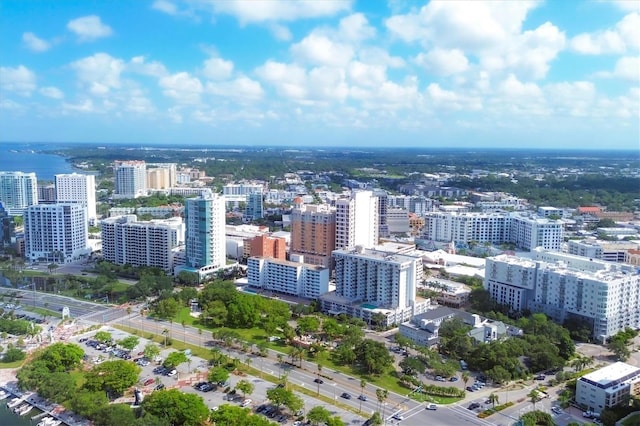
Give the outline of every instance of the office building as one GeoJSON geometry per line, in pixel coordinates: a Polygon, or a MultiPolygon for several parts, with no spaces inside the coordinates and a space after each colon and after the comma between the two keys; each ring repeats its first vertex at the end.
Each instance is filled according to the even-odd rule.
{"type": "Polygon", "coordinates": [[[273,259],[286,260],[286,240],[283,238],[279,238],[266,235],[261,235],[253,237],[249,241],[249,257],[271,258],[273,259]]]}
{"type": "Polygon", "coordinates": [[[632,266],[599,261],[556,252],[540,251],[535,252],[535,259],[527,259],[514,256],[502,255],[486,259],[484,287],[495,301],[508,306],[515,311],[527,310],[544,313],[559,324],[570,318],[582,320],[591,325],[594,339],[602,341],[627,327],[634,329],[640,328],[640,275],[632,266]]]}
{"type": "Polygon", "coordinates": [[[136,215],[126,215],[102,220],[100,224],[102,233],[102,253],[105,260],[120,265],[145,266],[158,267],[168,273],[172,273],[174,264],[172,250],[179,245],[184,243],[184,225],[181,218],[176,218],[164,220],[138,221],[136,215]]]}
{"type": "Polygon", "coordinates": [[[320,298],[323,311],[333,315],[344,313],[349,316],[361,318],[368,322],[375,321],[377,316],[384,326],[401,323],[409,320],[414,315],[424,312],[429,305],[428,301],[416,298],[416,289],[422,278],[422,263],[419,257],[393,252],[365,248],[359,246],[357,248],[341,249],[333,251],[335,278],[335,291],[324,294],[320,298]]]}
{"type": "Polygon", "coordinates": [[[378,234],[379,230],[378,221],[379,217],[378,198],[370,191],[366,191],[354,190],[349,198],[340,199],[336,201],[336,241],[335,245],[336,249],[350,248],[357,246],[361,246],[368,248],[375,246],[378,242],[378,234]]]}
{"type": "Polygon", "coordinates": [[[305,263],[317,265],[325,267],[331,267],[332,252],[335,248],[336,234],[336,210],[326,205],[306,205],[302,204],[301,199],[297,198],[290,216],[291,224],[291,246],[290,251],[292,256],[303,256],[305,263]]]}
{"type": "Polygon", "coordinates": [[[631,397],[640,394],[640,368],[621,362],[616,362],[580,377],[576,383],[576,394],[575,399],[578,404],[586,407],[590,411],[597,414],[601,413],[603,409],[613,407],[619,405],[625,405],[629,403],[631,397]]]}
{"type": "Polygon", "coordinates": [[[56,203],[75,203],[84,206],[87,210],[87,217],[89,222],[93,223],[97,219],[96,208],[96,199],[95,176],[75,173],[70,174],[59,174],[55,175],[56,203]]]}
{"type": "Polygon", "coordinates": [[[322,294],[327,292],[329,287],[329,278],[330,272],[328,268],[324,268],[320,266],[300,263],[279,259],[251,257],[247,262],[247,274],[248,284],[254,287],[259,288],[265,291],[270,291],[310,299],[316,299],[322,294]]]}
{"type": "Polygon", "coordinates": [[[17,172],[0,172],[0,199],[3,203],[4,207],[9,214],[13,216],[22,214],[27,207],[38,204],[37,179],[35,173],[25,173],[17,172]]]}
{"type": "Polygon", "coordinates": [[[15,224],[12,217],[8,213],[5,209],[2,201],[0,201],[0,248],[2,248],[10,246],[15,235],[15,224]]]}
{"type": "Polygon", "coordinates": [[[507,226],[509,226],[509,237],[507,241],[515,244],[518,247],[530,251],[538,247],[542,247],[546,250],[559,251],[564,237],[564,231],[562,222],[545,218],[521,216],[522,215],[514,214],[508,217],[507,226]]]}
{"type": "Polygon", "coordinates": [[[86,210],[81,204],[44,204],[29,206],[24,213],[25,258],[32,262],[69,263],[89,255],[88,242],[88,226],[86,218],[86,210]]]}
{"type": "Polygon", "coordinates": [[[147,195],[146,172],[146,163],[143,161],[116,161],[114,164],[115,188],[114,198],[135,198],[147,195]]]}
{"type": "Polygon", "coordinates": [[[198,272],[201,277],[208,275],[225,266],[226,262],[225,223],[225,203],[224,198],[207,191],[197,198],[190,198],[185,201],[185,223],[186,227],[185,248],[185,267],[194,272],[198,272]]]}
{"type": "Polygon", "coordinates": [[[44,185],[38,185],[38,203],[56,203],[56,189],[54,184],[46,184],[44,185]]]}
{"type": "Polygon", "coordinates": [[[262,193],[253,193],[247,194],[246,199],[246,204],[243,219],[245,222],[249,222],[257,220],[264,218],[264,214],[263,197],[262,193]]]}

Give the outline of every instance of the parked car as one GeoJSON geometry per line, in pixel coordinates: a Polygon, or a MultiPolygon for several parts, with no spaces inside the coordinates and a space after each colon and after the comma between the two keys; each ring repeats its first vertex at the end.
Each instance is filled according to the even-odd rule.
{"type": "Polygon", "coordinates": [[[476,389],[471,386],[467,386],[466,389],[466,391],[473,392],[476,390],[476,389]]]}
{"type": "Polygon", "coordinates": [[[446,381],[443,377],[438,375],[438,376],[435,377],[435,380],[438,381],[442,382],[446,381]]]}
{"type": "Polygon", "coordinates": [[[560,414],[562,414],[562,409],[558,407],[555,407],[555,406],[551,408],[552,412],[559,415],[560,414]]]}
{"type": "Polygon", "coordinates": [[[165,388],[165,385],[161,383],[157,385],[156,385],[154,389],[155,390],[161,390],[165,388]]]}
{"type": "Polygon", "coordinates": [[[541,374],[534,377],[535,380],[544,381],[546,378],[547,377],[543,374],[541,374]]]}
{"type": "Polygon", "coordinates": [[[148,386],[154,383],[155,383],[155,379],[151,378],[148,378],[148,379],[144,381],[143,385],[146,386],[148,386]]]}
{"type": "Polygon", "coordinates": [[[176,369],[172,369],[172,370],[166,372],[166,376],[171,377],[175,376],[177,374],[177,370],[176,369]]]}
{"type": "Polygon", "coordinates": [[[449,379],[450,382],[454,382],[458,381],[458,377],[456,376],[454,376],[449,379]]]}

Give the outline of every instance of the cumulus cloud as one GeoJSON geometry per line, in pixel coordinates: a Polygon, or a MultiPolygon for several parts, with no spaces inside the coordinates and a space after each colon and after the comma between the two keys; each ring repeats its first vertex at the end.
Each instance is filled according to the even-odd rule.
{"type": "Polygon", "coordinates": [[[343,40],[351,42],[360,42],[374,37],[376,33],[375,28],[370,25],[365,17],[362,13],[356,13],[341,19],[339,24],[338,31],[343,40]]]}
{"type": "Polygon", "coordinates": [[[113,31],[109,26],[101,22],[101,18],[96,15],[91,15],[82,17],[69,21],[66,28],[77,35],[79,41],[85,42],[94,40],[112,35],[113,31]]]}
{"type": "Polygon", "coordinates": [[[306,83],[306,70],[299,65],[291,64],[287,64],[269,60],[264,64],[255,70],[256,75],[264,81],[274,86],[279,95],[292,99],[302,99],[307,96],[306,83]]]}
{"type": "Polygon", "coordinates": [[[174,15],[178,14],[178,10],[177,6],[173,3],[167,0],[157,0],[152,4],[151,8],[170,15],[174,15]]]}
{"type": "Polygon", "coordinates": [[[315,65],[344,66],[350,61],[354,54],[353,48],[348,44],[333,41],[326,36],[320,34],[312,33],[299,42],[291,46],[291,52],[296,59],[301,62],[306,62],[315,65]]]}
{"type": "Polygon", "coordinates": [[[188,72],[180,72],[175,74],[160,78],[159,84],[163,89],[165,96],[175,99],[178,103],[185,104],[194,104],[200,102],[200,96],[203,91],[203,85],[197,77],[192,77],[188,72]]]}
{"type": "Polygon", "coordinates": [[[0,90],[4,91],[13,92],[22,96],[30,96],[32,92],[36,89],[36,76],[34,72],[22,65],[14,68],[10,67],[0,67],[0,90]]]}
{"type": "Polygon", "coordinates": [[[165,65],[157,61],[147,62],[144,56],[137,56],[132,58],[129,62],[126,67],[127,71],[143,75],[151,76],[156,77],[160,77],[164,76],[168,74],[165,65]]]}
{"type": "Polygon", "coordinates": [[[352,0],[341,0],[325,1],[309,0],[287,1],[276,1],[270,0],[258,1],[228,0],[226,1],[206,1],[202,4],[208,4],[212,11],[217,14],[225,14],[233,16],[243,24],[273,21],[295,21],[301,19],[325,17],[332,16],[340,12],[351,10],[352,0]]]}
{"type": "Polygon", "coordinates": [[[439,75],[448,75],[457,74],[466,71],[469,67],[469,62],[464,54],[465,53],[458,49],[446,50],[448,49],[435,48],[426,53],[419,53],[415,59],[415,62],[427,70],[439,75]]]}
{"type": "Polygon", "coordinates": [[[640,48],[640,13],[631,13],[627,15],[612,28],[591,33],[582,33],[572,38],[569,44],[572,50],[580,54],[593,55],[623,53],[631,49],[636,49],[640,48]]]}
{"type": "Polygon", "coordinates": [[[209,93],[215,95],[234,99],[241,102],[244,101],[251,101],[260,99],[265,94],[260,84],[260,83],[245,76],[241,76],[233,80],[221,82],[207,82],[205,90],[209,93]]]}
{"type": "Polygon", "coordinates": [[[39,93],[44,96],[47,97],[54,99],[61,99],[65,96],[64,95],[62,91],[56,87],[51,86],[49,87],[43,87],[39,89],[39,93]]]}
{"type": "Polygon", "coordinates": [[[120,77],[125,67],[125,63],[121,59],[115,58],[105,53],[97,53],[92,56],[81,59],[72,63],[71,68],[75,70],[79,81],[84,85],[88,87],[90,92],[95,95],[104,95],[108,93],[113,89],[117,89],[121,87],[120,77]]]}
{"type": "Polygon", "coordinates": [[[280,24],[272,23],[268,28],[272,34],[277,40],[284,41],[288,41],[292,39],[292,35],[289,29],[285,26],[280,24]]]}
{"type": "Polygon", "coordinates": [[[587,116],[596,99],[596,90],[595,86],[592,82],[584,81],[577,81],[573,82],[562,82],[545,85],[543,89],[545,96],[550,104],[554,106],[557,111],[565,113],[572,116],[587,116]]]}
{"type": "Polygon", "coordinates": [[[234,65],[232,61],[225,60],[221,58],[215,57],[216,58],[211,58],[204,61],[204,65],[202,71],[202,75],[206,78],[210,80],[224,80],[230,78],[234,69],[234,65]]]}
{"type": "Polygon", "coordinates": [[[35,52],[43,52],[47,50],[51,47],[50,43],[38,37],[32,32],[25,32],[22,36],[22,40],[24,45],[29,49],[35,52]]]}

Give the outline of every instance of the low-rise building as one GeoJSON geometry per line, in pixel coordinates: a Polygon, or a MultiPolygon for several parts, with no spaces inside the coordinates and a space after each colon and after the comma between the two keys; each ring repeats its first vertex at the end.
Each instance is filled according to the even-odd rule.
{"type": "Polygon", "coordinates": [[[250,286],[269,291],[310,299],[316,299],[322,294],[329,291],[329,269],[320,266],[288,261],[287,260],[261,257],[250,257],[247,262],[247,279],[250,286]]]}
{"type": "Polygon", "coordinates": [[[640,368],[621,362],[617,362],[585,375],[578,379],[576,385],[576,402],[584,406],[589,410],[595,413],[600,413],[603,409],[613,407],[617,405],[628,403],[630,397],[640,394],[640,368]]]}

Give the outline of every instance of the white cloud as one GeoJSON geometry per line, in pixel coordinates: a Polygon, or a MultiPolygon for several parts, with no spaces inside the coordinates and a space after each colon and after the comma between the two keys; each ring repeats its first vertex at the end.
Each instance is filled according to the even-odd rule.
{"type": "Polygon", "coordinates": [[[51,87],[43,87],[39,89],[39,93],[43,95],[44,96],[54,99],[61,99],[64,97],[64,93],[59,89],[55,87],[49,86],[51,87]]]}
{"type": "Polygon", "coordinates": [[[382,65],[391,68],[400,68],[405,66],[405,62],[404,59],[398,56],[390,56],[388,52],[378,47],[365,47],[358,50],[359,59],[363,62],[376,65],[382,65]]]}
{"type": "Polygon", "coordinates": [[[353,61],[349,65],[347,74],[351,83],[362,86],[375,88],[378,87],[386,81],[386,70],[384,66],[380,65],[372,65],[357,61],[353,61]]]}
{"type": "Polygon", "coordinates": [[[640,3],[636,0],[606,0],[606,2],[612,4],[622,11],[640,11],[640,3]]]}
{"type": "Polygon", "coordinates": [[[257,76],[275,87],[277,92],[281,95],[291,99],[303,99],[307,96],[306,85],[306,72],[304,68],[294,64],[288,64],[272,61],[270,60],[255,70],[257,76]]]}
{"type": "Polygon", "coordinates": [[[80,41],[91,41],[112,35],[113,31],[108,25],[102,23],[100,17],[95,15],[91,15],[89,16],[81,17],[68,22],[67,27],[69,30],[77,35],[80,41]]]}
{"type": "Polygon", "coordinates": [[[273,23],[268,27],[273,36],[278,40],[283,41],[288,41],[292,39],[292,35],[289,29],[285,25],[277,24],[273,23]]]}
{"type": "Polygon", "coordinates": [[[497,92],[507,98],[538,98],[542,96],[542,92],[538,85],[534,83],[521,83],[512,73],[502,82],[500,84],[497,92]]]}
{"type": "Polygon", "coordinates": [[[200,103],[200,96],[203,90],[203,86],[199,79],[186,72],[180,72],[178,73],[161,78],[159,82],[160,86],[164,89],[163,92],[166,96],[173,98],[178,102],[184,104],[200,103]]]}
{"type": "Polygon", "coordinates": [[[63,105],[63,110],[66,112],[80,112],[87,113],[98,112],[94,105],[92,99],[85,99],[84,101],[75,104],[65,103],[63,105]]]}
{"type": "Polygon", "coordinates": [[[75,70],[78,78],[80,82],[89,87],[90,92],[95,95],[104,95],[108,93],[113,89],[117,89],[121,87],[120,76],[125,68],[125,63],[120,59],[115,58],[105,53],[97,53],[92,56],[81,59],[72,63],[71,68],[75,70]]]}
{"type": "Polygon", "coordinates": [[[34,72],[22,65],[15,68],[7,67],[0,67],[0,90],[14,92],[22,96],[30,96],[32,92],[36,89],[36,76],[34,72]]]}
{"type": "Polygon", "coordinates": [[[580,54],[593,55],[623,53],[631,49],[636,49],[640,48],[640,13],[629,13],[612,28],[591,33],[582,33],[572,38],[569,44],[572,50],[580,54]]]}
{"type": "Polygon", "coordinates": [[[295,21],[300,19],[326,17],[335,15],[340,12],[347,11],[351,9],[352,0],[344,0],[322,1],[314,0],[280,1],[271,0],[255,1],[232,0],[220,1],[211,0],[202,2],[202,4],[208,4],[214,13],[231,15],[237,18],[242,24],[272,21],[295,21]]]}
{"type": "Polygon", "coordinates": [[[469,67],[469,62],[464,54],[461,50],[457,49],[448,50],[439,48],[436,48],[426,53],[419,53],[415,59],[415,62],[426,69],[439,75],[448,75],[457,74],[466,71],[469,67]]]}
{"type": "Polygon", "coordinates": [[[245,76],[241,76],[233,80],[222,82],[207,82],[206,89],[207,92],[215,95],[229,98],[233,98],[239,101],[256,100],[260,99],[265,94],[260,84],[260,83],[245,76]]]}
{"type": "Polygon", "coordinates": [[[354,53],[353,48],[349,45],[333,41],[323,35],[312,33],[300,42],[291,46],[291,51],[293,55],[298,61],[307,62],[314,65],[343,66],[347,64],[352,58],[354,53]]]}
{"type": "Polygon", "coordinates": [[[178,11],[177,6],[173,3],[169,1],[165,0],[157,0],[152,4],[151,8],[170,15],[177,15],[178,11]]]}
{"type": "Polygon", "coordinates": [[[202,70],[204,77],[210,80],[224,80],[230,78],[232,74],[234,67],[233,62],[222,59],[223,58],[214,57],[204,61],[204,66],[202,70]]]}
{"type": "Polygon", "coordinates": [[[349,89],[345,81],[345,74],[343,70],[333,67],[318,67],[310,70],[308,77],[308,90],[310,93],[310,100],[315,101],[336,101],[341,102],[345,100],[349,92],[349,89]]]}
{"type": "Polygon", "coordinates": [[[156,77],[161,77],[167,75],[167,71],[165,65],[157,61],[147,62],[143,56],[137,56],[132,58],[126,66],[126,70],[138,74],[156,77]]]}
{"type": "Polygon", "coordinates": [[[357,43],[375,37],[376,32],[375,28],[370,25],[365,17],[362,13],[356,13],[341,19],[340,21],[338,30],[340,35],[343,40],[357,43]]]}
{"type": "Polygon", "coordinates": [[[147,98],[139,91],[134,91],[131,96],[124,104],[125,110],[141,114],[149,114],[154,112],[155,108],[151,101],[147,98]]]}
{"type": "Polygon", "coordinates": [[[25,32],[22,36],[22,40],[25,46],[29,49],[35,52],[43,52],[47,50],[51,47],[51,44],[45,40],[38,38],[34,33],[30,32],[25,32]]]}
{"type": "Polygon", "coordinates": [[[559,111],[566,113],[572,116],[586,116],[590,114],[590,109],[596,98],[596,90],[593,82],[583,81],[577,81],[573,82],[565,82],[549,84],[544,87],[544,93],[550,104],[556,108],[556,112],[559,111]]]}
{"type": "Polygon", "coordinates": [[[636,56],[632,57],[623,57],[619,59],[616,63],[613,73],[614,76],[621,79],[636,82],[640,81],[640,57],[636,56]]]}

